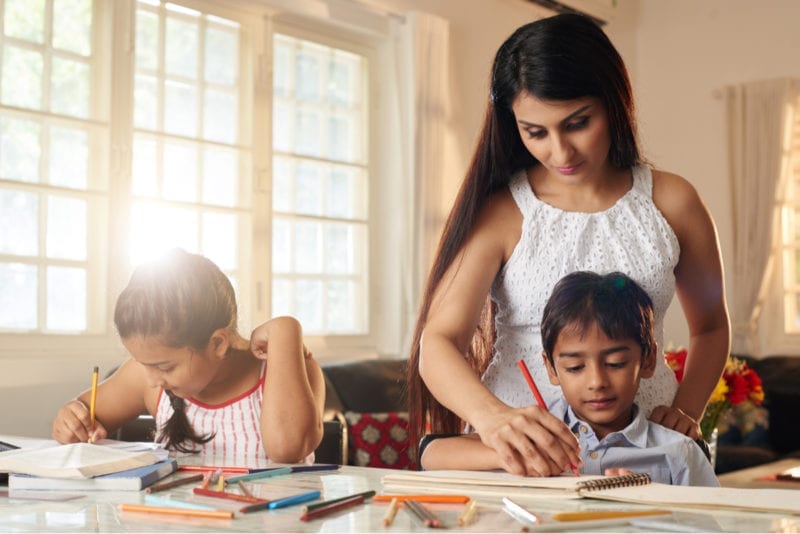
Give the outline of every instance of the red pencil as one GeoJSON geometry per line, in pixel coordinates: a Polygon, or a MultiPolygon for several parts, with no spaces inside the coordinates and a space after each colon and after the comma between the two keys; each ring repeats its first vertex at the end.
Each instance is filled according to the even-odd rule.
{"type": "Polygon", "coordinates": [[[333,503],[327,506],[321,507],[305,513],[300,516],[301,521],[308,521],[320,517],[363,503],[365,499],[363,495],[357,495],[352,498],[333,503]]]}
{"type": "Polygon", "coordinates": [[[534,396],[539,406],[546,409],[547,406],[532,377],[523,359],[518,360],[518,365],[534,396]]]}
{"type": "Polygon", "coordinates": [[[200,495],[237,501],[258,504],[265,502],[267,500],[254,497],[221,491],[217,491],[198,487],[193,488],[193,493],[200,495]]]}

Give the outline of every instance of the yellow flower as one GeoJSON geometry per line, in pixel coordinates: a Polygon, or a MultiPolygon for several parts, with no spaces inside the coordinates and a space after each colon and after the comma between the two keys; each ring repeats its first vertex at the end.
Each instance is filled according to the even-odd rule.
{"type": "Polygon", "coordinates": [[[726,400],[726,397],[729,390],[726,380],[722,376],[719,380],[709,399],[709,404],[718,402],[722,402],[726,400]]]}

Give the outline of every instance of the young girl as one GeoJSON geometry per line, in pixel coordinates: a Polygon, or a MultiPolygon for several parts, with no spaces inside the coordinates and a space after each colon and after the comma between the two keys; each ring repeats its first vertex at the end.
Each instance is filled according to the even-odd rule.
{"type": "Polygon", "coordinates": [[[420,308],[409,364],[408,391],[411,443],[429,428],[434,433],[458,433],[466,422],[502,457],[507,470],[536,476],[559,473],[579,460],[576,438],[553,423],[546,411],[530,405],[530,393],[515,364],[524,357],[547,402],[560,395],[558,388],[549,384],[541,354],[540,321],[545,302],[559,278],[573,271],[624,272],[642,286],[654,302],[656,338],[663,347],[664,317],[674,295],[678,296],[690,333],[686,375],[680,385],[659,356],[654,374],[639,387],[637,402],[648,419],[695,439],[699,434],[698,422],[720,376],[731,345],[720,254],[713,220],[694,187],[681,176],[646,166],[638,148],[632,88],[622,58],[602,30],[586,16],[565,14],[538,20],[520,27],[502,44],[495,56],[485,122],[470,166],[445,227],[420,308]]]}
{"type": "Polygon", "coordinates": [[[325,384],[320,368],[303,346],[301,325],[291,317],[274,318],[258,328],[259,342],[253,346],[237,332],[237,307],[232,285],[224,273],[207,258],[175,249],[159,260],[138,267],[118,299],[114,319],[123,344],[132,357],[97,388],[95,425],[91,424],[88,408],[90,391],[85,391],[61,408],[53,424],[53,438],[62,443],[91,441],[101,439],[145,411],[155,416],[157,440],[172,450],[243,460],[265,458],[278,462],[295,463],[309,458],[321,440],[325,384]]]}

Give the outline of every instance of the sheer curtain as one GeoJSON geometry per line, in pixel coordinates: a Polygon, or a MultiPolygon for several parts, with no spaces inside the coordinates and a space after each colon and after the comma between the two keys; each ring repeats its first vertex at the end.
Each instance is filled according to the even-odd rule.
{"type": "Polygon", "coordinates": [[[445,214],[441,213],[440,191],[444,168],[444,146],[449,110],[448,70],[449,66],[449,23],[438,16],[417,12],[405,14],[404,20],[392,22],[393,74],[397,89],[393,96],[394,106],[392,126],[399,142],[393,145],[398,151],[390,157],[396,166],[392,171],[400,181],[402,189],[398,191],[404,211],[402,256],[403,344],[403,352],[407,351],[425,281],[445,214]]]}
{"type": "Polygon", "coordinates": [[[775,79],[742,84],[726,87],[724,94],[727,117],[729,164],[732,189],[734,243],[730,309],[733,331],[733,352],[738,353],[757,354],[761,351],[756,342],[756,331],[768,281],[776,253],[775,241],[779,215],[779,199],[787,175],[791,126],[800,85],[796,79],[775,79]]]}

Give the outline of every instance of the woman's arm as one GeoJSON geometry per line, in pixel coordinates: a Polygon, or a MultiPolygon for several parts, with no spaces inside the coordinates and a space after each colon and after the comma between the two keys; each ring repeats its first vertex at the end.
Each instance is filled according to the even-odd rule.
{"type": "Polygon", "coordinates": [[[483,443],[477,434],[466,434],[464,435],[438,438],[430,442],[425,448],[420,459],[422,469],[429,470],[453,469],[458,470],[489,470],[500,469],[504,467],[497,452],[483,443]]]}
{"type": "Polygon", "coordinates": [[[699,437],[698,422],[702,417],[707,402],[720,377],[730,350],[730,328],[726,302],[722,264],[715,226],[710,214],[694,188],[685,179],[673,174],[654,171],[654,201],[672,227],[680,243],[680,258],[675,269],[676,291],[688,324],[690,337],[684,375],[671,408],[657,408],[651,415],[652,420],[694,438],[699,437]]]}
{"type": "Polygon", "coordinates": [[[489,199],[469,237],[435,291],[422,336],[420,351],[420,374],[426,385],[439,402],[475,427],[485,445],[497,451],[502,460],[503,468],[514,473],[545,476],[562,472],[571,465],[579,465],[578,443],[563,423],[541,408],[534,406],[514,410],[500,401],[483,385],[465,357],[493,280],[520,238],[521,216],[508,190],[489,199]]]}
{"type": "Polygon", "coordinates": [[[324,381],[321,369],[303,346],[301,325],[296,319],[289,317],[277,317],[255,329],[251,338],[251,349],[256,356],[267,361],[267,365],[261,413],[261,430],[265,453],[274,461],[292,463],[301,461],[319,446],[323,431],[322,418],[325,395],[324,381]]]}
{"type": "Polygon", "coordinates": [[[67,403],[59,410],[52,427],[52,437],[60,443],[95,441],[104,438],[127,422],[132,420],[147,410],[145,396],[149,389],[143,369],[133,359],[128,359],[118,368],[114,374],[98,384],[95,409],[95,427],[91,425],[89,409],[91,390],[84,391],[75,399],[67,403]]]}

